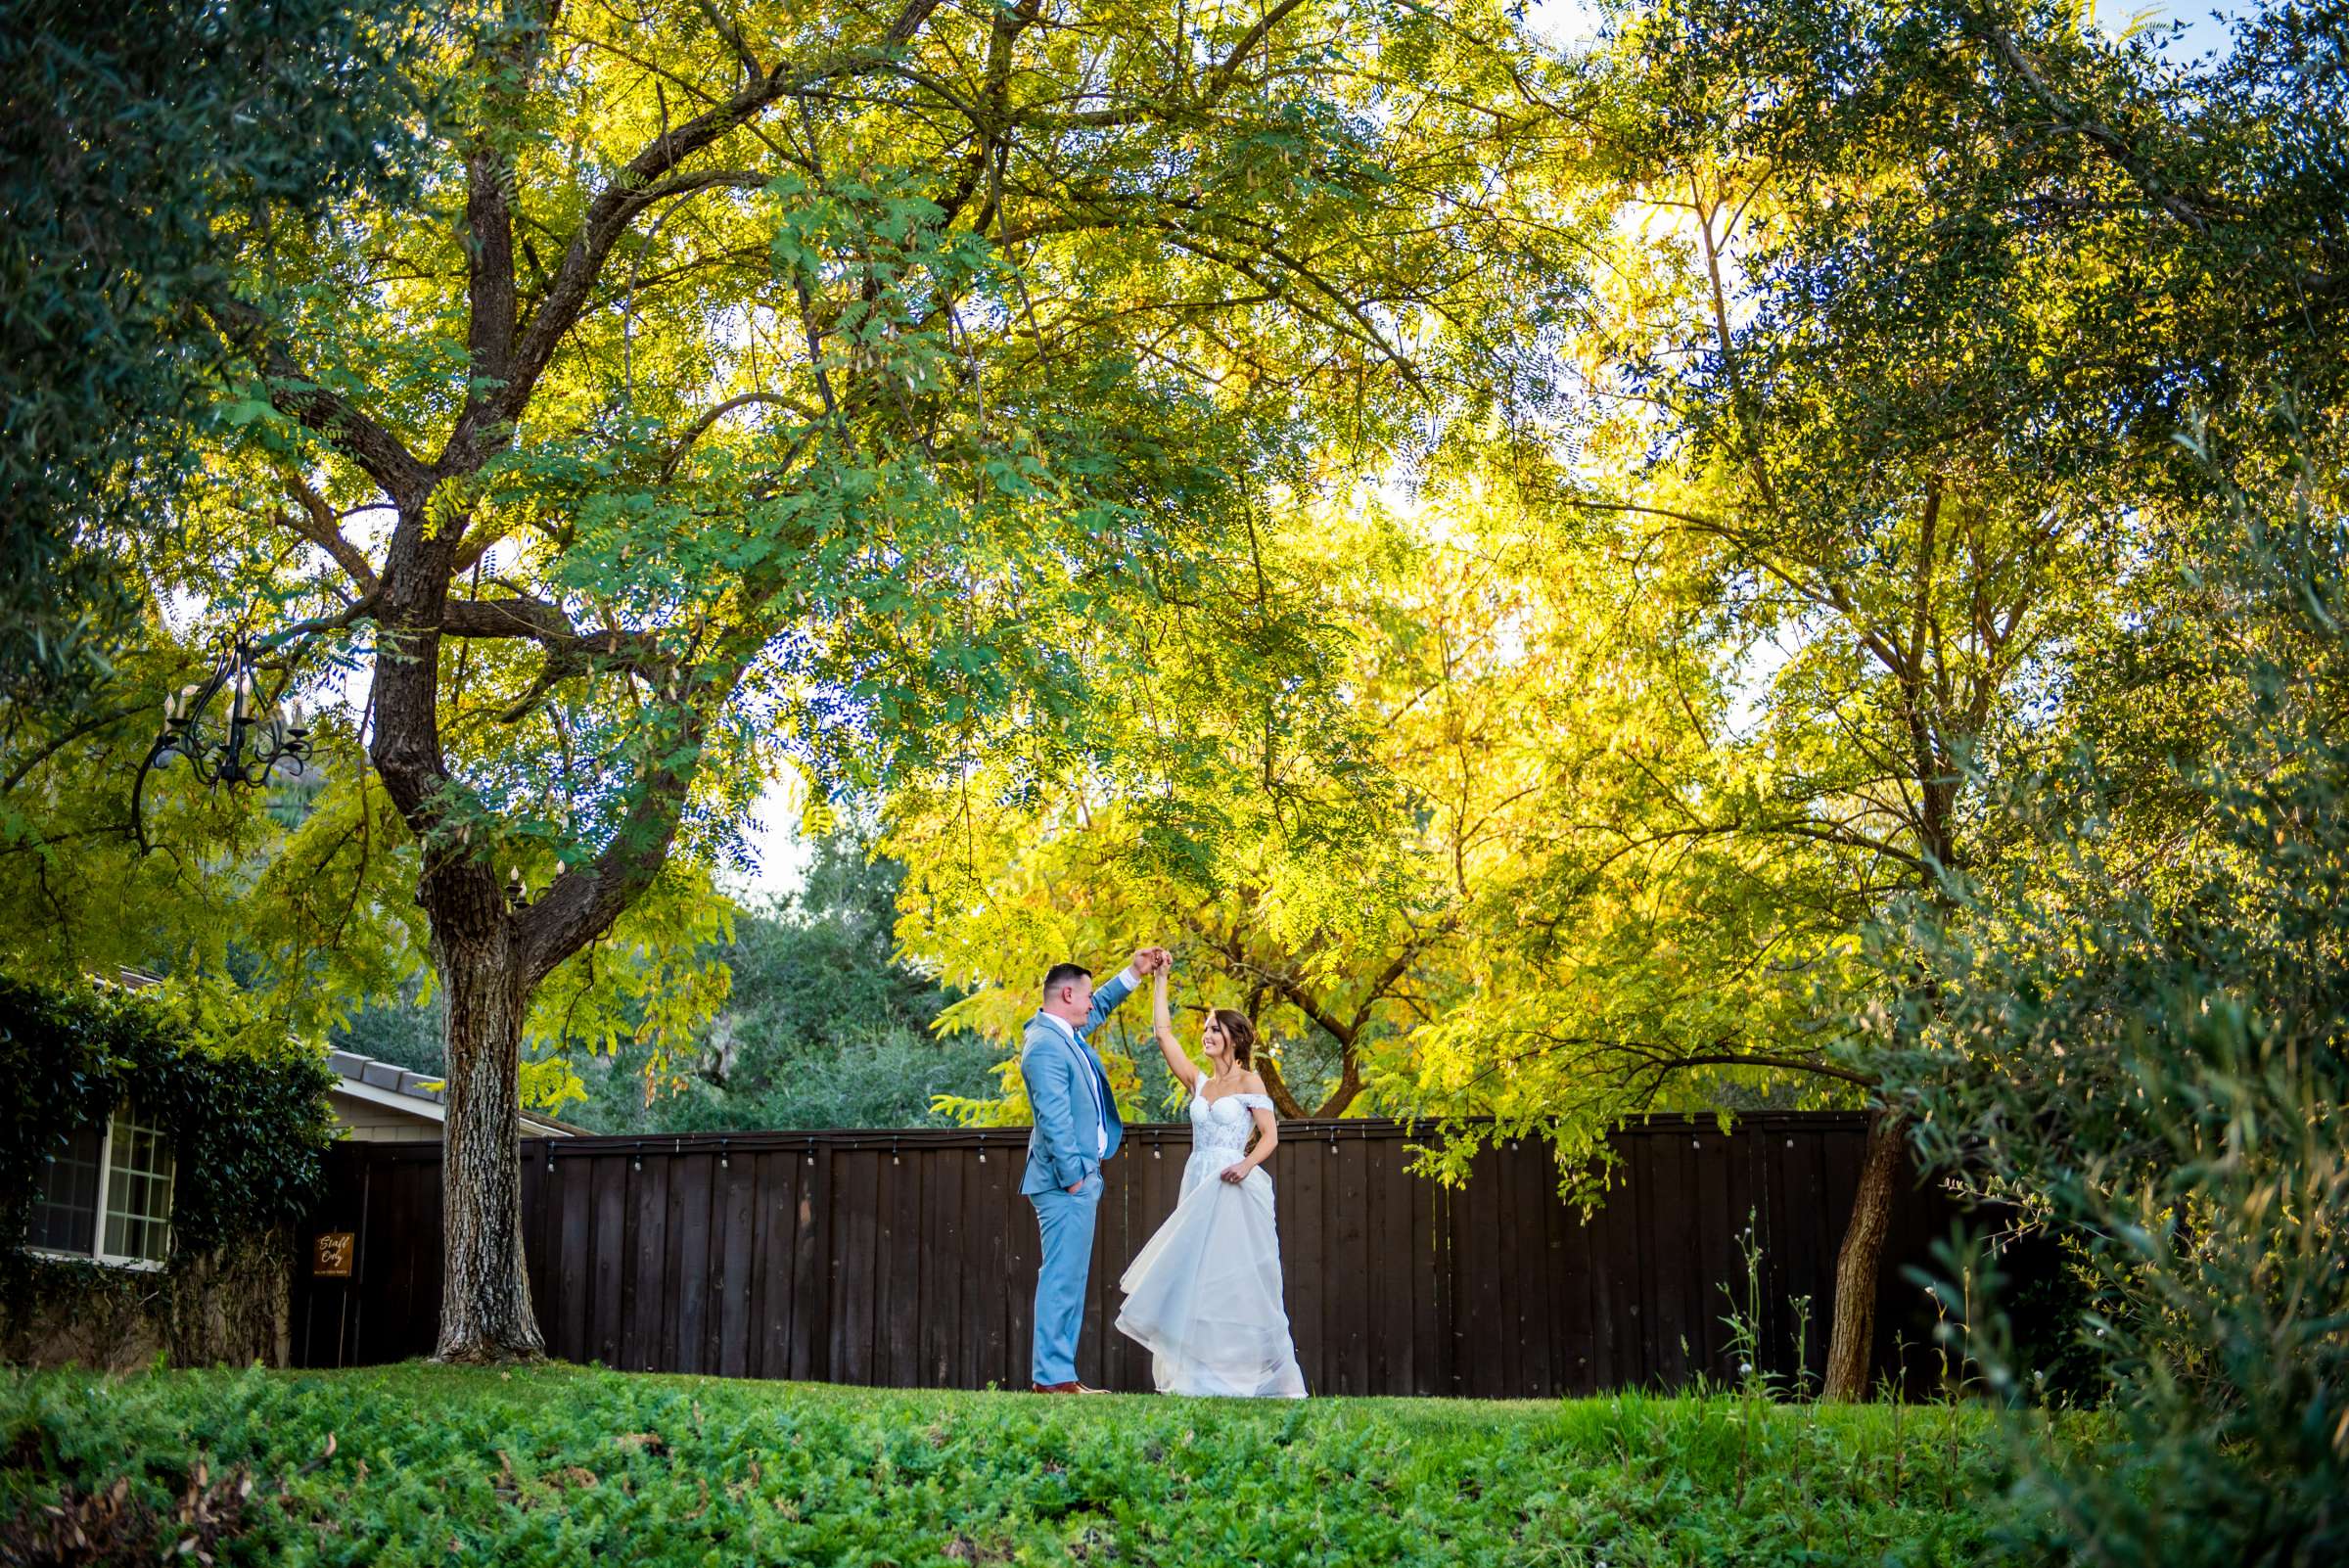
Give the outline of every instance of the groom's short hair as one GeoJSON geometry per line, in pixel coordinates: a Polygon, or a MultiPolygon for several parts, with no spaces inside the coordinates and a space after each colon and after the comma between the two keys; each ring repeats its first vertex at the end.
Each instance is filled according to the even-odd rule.
{"type": "Polygon", "coordinates": [[[1089,980],[1092,974],[1086,967],[1071,962],[1060,962],[1050,967],[1044,978],[1042,992],[1047,998],[1059,988],[1080,979],[1089,980]]]}

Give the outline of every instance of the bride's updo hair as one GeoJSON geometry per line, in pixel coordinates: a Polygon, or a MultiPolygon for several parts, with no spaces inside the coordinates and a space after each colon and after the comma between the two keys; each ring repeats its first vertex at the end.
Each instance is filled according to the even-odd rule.
{"type": "Polygon", "coordinates": [[[1233,1009],[1218,1008],[1212,1010],[1211,1015],[1220,1026],[1230,1047],[1234,1060],[1239,1067],[1247,1069],[1252,1067],[1252,1054],[1257,1042],[1256,1028],[1245,1015],[1233,1009]]]}

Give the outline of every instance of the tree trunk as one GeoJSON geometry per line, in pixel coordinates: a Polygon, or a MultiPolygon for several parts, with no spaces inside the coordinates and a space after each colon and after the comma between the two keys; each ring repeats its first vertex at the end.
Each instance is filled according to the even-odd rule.
{"type": "Polygon", "coordinates": [[[1341,1078],[1323,1103],[1313,1114],[1315,1119],[1333,1119],[1341,1117],[1361,1092],[1359,1065],[1350,1042],[1343,1055],[1341,1078]]]}
{"type": "Polygon", "coordinates": [[[444,1011],[445,1072],[443,1161],[444,1283],[437,1360],[477,1363],[537,1358],[544,1348],[531,1304],[522,1248],[520,1189],[518,1063],[527,993],[509,921],[500,909],[468,936],[435,934],[444,1011]]]}
{"type": "Polygon", "coordinates": [[[1274,1100],[1277,1115],[1282,1121],[1306,1120],[1307,1113],[1296,1100],[1281,1075],[1277,1066],[1268,1053],[1260,1052],[1255,1055],[1253,1065],[1265,1082],[1268,1097],[1274,1100]]]}
{"type": "Polygon", "coordinates": [[[1871,1116],[1858,1193],[1838,1257],[1823,1398],[1847,1403],[1865,1400],[1869,1388],[1879,1268],[1906,1143],[1907,1120],[1896,1112],[1880,1109],[1871,1116]]]}

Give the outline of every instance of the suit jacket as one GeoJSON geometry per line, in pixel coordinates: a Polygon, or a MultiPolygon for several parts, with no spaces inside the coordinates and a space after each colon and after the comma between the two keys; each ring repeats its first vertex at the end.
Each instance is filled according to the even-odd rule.
{"type": "Polygon", "coordinates": [[[1089,1175],[1122,1143],[1123,1124],[1103,1066],[1087,1038],[1135,987],[1135,981],[1123,972],[1096,990],[1088,1019],[1077,1029],[1074,1042],[1055,1021],[1038,1014],[1027,1024],[1020,1068],[1035,1115],[1022,1192],[1032,1194],[1074,1186],[1089,1175]]]}

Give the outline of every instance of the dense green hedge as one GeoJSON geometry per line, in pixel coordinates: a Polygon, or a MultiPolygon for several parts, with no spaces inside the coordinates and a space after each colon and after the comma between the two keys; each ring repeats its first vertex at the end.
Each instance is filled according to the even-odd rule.
{"type": "MultiPolygon", "coordinates": [[[[289,1038],[229,991],[172,986],[138,992],[101,986],[68,991],[0,977],[0,1237],[24,1236],[43,1161],[63,1149],[74,1130],[105,1120],[122,1098],[134,1099],[145,1121],[167,1131],[177,1156],[172,1223],[173,1270],[228,1241],[273,1232],[303,1215],[317,1196],[332,1124],[326,1095],[334,1080],[316,1046],[289,1038]]],[[[18,1246],[0,1247],[9,1278],[20,1283],[40,1265],[18,1246]]]]}

